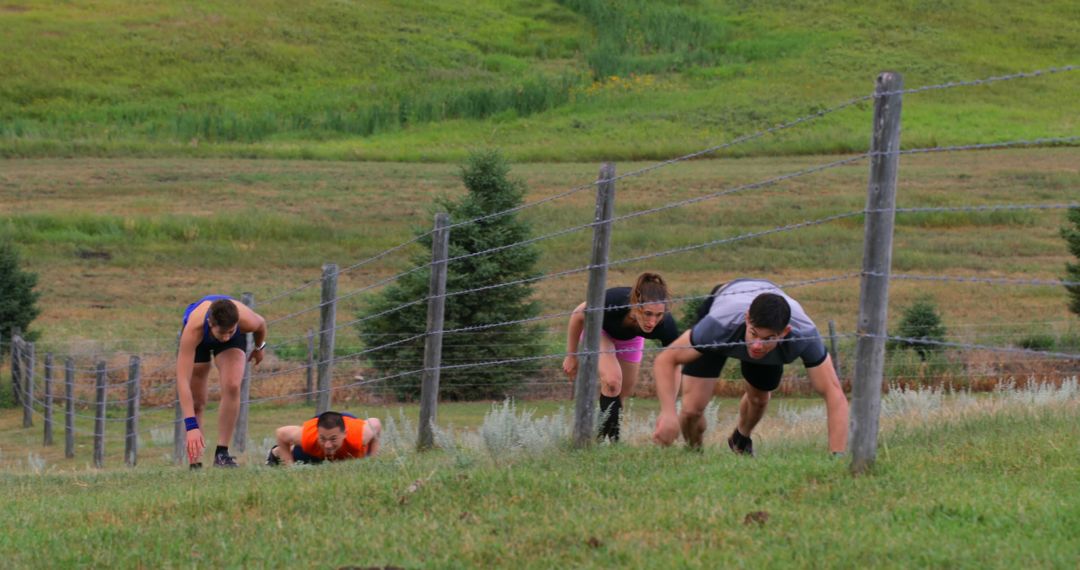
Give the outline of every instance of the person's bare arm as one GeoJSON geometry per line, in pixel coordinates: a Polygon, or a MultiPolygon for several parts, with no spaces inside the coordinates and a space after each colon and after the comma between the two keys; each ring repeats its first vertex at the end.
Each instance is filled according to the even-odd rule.
{"type": "Polygon", "coordinates": [[[825,398],[826,406],[829,448],[832,453],[841,453],[846,450],[848,433],[849,411],[848,401],[842,389],[830,356],[826,356],[825,360],[817,366],[807,369],[809,380],[814,389],[825,398]]]}
{"type": "MultiPolygon", "coordinates": [[[[242,303],[234,302],[238,309],[239,316],[238,331],[244,333],[253,333],[254,346],[257,348],[263,345],[267,337],[267,325],[265,319],[260,315],[242,303]]],[[[248,358],[256,364],[261,363],[265,351],[255,349],[248,358]]]]}
{"type": "MultiPolygon", "coordinates": [[[[189,317],[189,321],[182,331],[177,358],[177,396],[180,404],[182,416],[187,423],[187,418],[195,417],[194,400],[191,386],[196,348],[202,340],[202,329],[198,324],[202,320],[196,320],[194,314],[189,317]]],[[[200,425],[198,429],[186,431],[186,448],[190,462],[194,462],[202,453],[205,447],[205,441],[200,425]]]]}
{"type": "Polygon", "coordinates": [[[363,435],[364,444],[367,449],[367,457],[375,456],[379,451],[382,427],[380,421],[376,418],[368,418],[366,421],[366,428],[363,435]]]}
{"type": "Polygon", "coordinates": [[[286,465],[292,465],[294,462],[292,451],[292,445],[301,445],[302,437],[302,427],[294,425],[279,427],[275,433],[278,449],[278,456],[282,463],[286,465]]]}
{"type": "Polygon", "coordinates": [[[575,379],[578,369],[579,361],[575,353],[578,352],[579,341],[584,328],[586,303],[581,303],[574,311],[570,317],[567,329],[567,356],[564,358],[563,367],[564,372],[571,381],[575,379]]]}
{"type": "Polygon", "coordinates": [[[655,442],[667,445],[673,442],[680,431],[676,411],[676,402],[679,386],[680,371],[679,367],[694,361],[701,357],[702,353],[691,346],[691,331],[687,330],[677,339],[660,352],[655,358],[653,368],[655,385],[660,407],[660,412],[653,438],[655,442]]]}

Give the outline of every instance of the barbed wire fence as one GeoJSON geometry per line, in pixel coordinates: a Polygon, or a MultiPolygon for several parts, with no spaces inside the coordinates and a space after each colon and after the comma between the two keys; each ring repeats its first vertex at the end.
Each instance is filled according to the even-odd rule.
{"type": "MultiPolygon", "coordinates": [[[[860,313],[855,333],[829,333],[836,365],[836,341],[848,338],[856,343],[852,391],[852,469],[860,472],[873,464],[882,381],[885,376],[885,344],[891,342],[932,345],[950,349],[1020,355],[1041,361],[1076,363],[1080,355],[1066,351],[904,337],[887,333],[888,283],[897,280],[962,284],[1049,287],[1080,285],[1062,280],[891,274],[891,237],[899,216],[945,212],[1046,211],[1078,207],[1076,201],[978,206],[897,208],[894,200],[899,156],[1077,144],[1080,135],[908,149],[899,147],[900,98],[904,95],[975,86],[1075,71],[1075,65],[1030,72],[906,89],[896,74],[882,74],[875,94],[853,98],[833,107],[715,146],[616,176],[613,165],[604,165],[597,180],[536,201],[465,221],[438,220],[432,230],[341,269],[335,264],[324,264],[322,277],[271,295],[258,306],[250,293],[242,301],[260,310],[321,285],[319,303],[266,320],[271,326],[292,322],[319,312],[318,322],[307,334],[279,339],[268,346],[273,353],[307,340],[306,362],[295,364],[291,359],[264,370],[245,369],[241,390],[241,410],[232,444],[242,453],[247,442],[247,414],[250,404],[302,400],[316,403],[316,413],[330,409],[333,394],[393,389],[394,381],[409,377],[424,377],[418,447],[431,446],[440,372],[504,366],[576,356],[582,360],[575,386],[575,441],[582,446],[593,440],[592,425],[596,396],[600,322],[607,269],[789,233],[838,222],[864,219],[863,269],[780,285],[785,289],[860,280],[860,313]],[[873,146],[867,152],[702,195],[614,216],[614,183],[644,175],[825,117],[871,100],[875,106],[873,146]],[[871,177],[866,207],[618,259],[609,259],[611,229],[617,224],[739,193],[761,191],[792,180],[863,162],[871,163],[871,177]],[[469,345],[471,333],[498,334],[516,325],[566,321],[570,311],[448,329],[430,324],[453,298],[518,285],[527,285],[588,273],[586,328],[581,349],[576,354],[564,351],[519,358],[468,360],[441,357],[442,346],[469,345]],[[336,291],[339,277],[430,240],[435,251],[453,229],[541,206],[592,189],[598,193],[593,220],[513,243],[453,257],[433,254],[432,260],[341,294],[336,291]],[[593,230],[593,257],[588,264],[503,283],[486,284],[456,291],[445,291],[445,273],[451,264],[586,231],[593,230]],[[421,304],[429,305],[429,328],[421,332],[393,334],[360,350],[341,354],[335,351],[335,332],[421,304]],[[359,296],[419,272],[430,273],[433,285],[427,296],[378,312],[339,323],[337,303],[359,296]],[[419,341],[425,343],[425,361],[410,370],[370,377],[341,366],[361,364],[380,351],[419,341]],[[442,273],[442,290],[435,284],[442,273]]],[[[175,349],[129,355],[125,364],[120,356],[79,365],[69,355],[60,367],[50,352],[39,361],[33,344],[18,336],[0,341],[5,356],[10,354],[13,398],[23,409],[23,427],[31,427],[36,416],[44,421],[44,445],[52,445],[55,403],[64,403],[65,456],[74,456],[74,435],[94,438],[94,466],[103,466],[105,442],[125,441],[125,462],[136,465],[140,437],[163,443],[172,427],[175,462],[184,462],[182,419],[171,373],[175,349]],[[174,419],[140,427],[139,415],[151,412],[160,417],[172,408],[174,419]],[[124,423],[124,434],[106,433],[105,425],[124,423]],[[63,369],[65,394],[58,397],[56,377],[63,369]],[[142,369],[144,359],[160,361],[148,370],[142,369]],[[89,407],[93,414],[75,412],[89,407]]],[[[673,303],[700,302],[706,295],[672,298],[673,303]]]]}

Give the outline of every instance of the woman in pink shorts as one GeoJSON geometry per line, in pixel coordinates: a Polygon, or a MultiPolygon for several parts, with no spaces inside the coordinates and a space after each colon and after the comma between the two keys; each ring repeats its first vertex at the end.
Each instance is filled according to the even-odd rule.
{"type": "MultiPolygon", "coordinates": [[[[607,437],[614,441],[619,440],[619,419],[621,407],[626,396],[631,394],[638,378],[645,339],[656,339],[666,346],[678,338],[679,333],[676,321],[669,311],[670,295],[666,284],[659,274],[646,272],[641,274],[633,287],[614,287],[606,290],[599,360],[600,390],[600,410],[607,416],[598,434],[602,438],[607,437]]],[[[569,321],[567,340],[567,354],[563,363],[563,369],[572,382],[577,375],[579,342],[583,338],[586,302],[576,308],[569,321]]]]}

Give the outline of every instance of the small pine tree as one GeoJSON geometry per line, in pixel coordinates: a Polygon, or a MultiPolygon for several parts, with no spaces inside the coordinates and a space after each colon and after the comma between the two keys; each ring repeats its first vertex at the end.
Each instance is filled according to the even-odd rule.
{"type": "MultiPolygon", "coordinates": [[[[1068,213],[1068,219],[1071,225],[1061,228],[1061,234],[1068,244],[1068,248],[1074,257],[1080,258],[1080,208],[1069,208],[1068,213]]],[[[1069,310],[1075,314],[1080,315],[1080,285],[1065,285],[1070,298],[1069,310]]],[[[1080,282],[1080,263],[1066,263],[1066,272],[1065,281],[1080,282]]]]}
{"type": "MultiPolygon", "coordinates": [[[[931,297],[925,297],[918,300],[905,310],[901,321],[898,336],[908,338],[944,342],[946,333],[946,329],[938,312],[936,304],[931,297]]],[[[920,343],[909,341],[899,341],[900,347],[915,349],[923,362],[933,353],[938,352],[942,349],[942,345],[920,343]]]]}
{"type": "Polygon", "coordinates": [[[3,333],[5,340],[10,339],[13,328],[22,329],[22,336],[32,341],[37,335],[28,329],[30,324],[41,312],[36,305],[39,295],[34,289],[37,282],[37,275],[20,269],[20,263],[18,251],[8,238],[0,237],[0,329],[3,333]]]}
{"type": "MultiPolygon", "coordinates": [[[[417,301],[427,297],[430,272],[419,271],[410,273],[368,300],[358,317],[387,313],[358,323],[359,336],[370,350],[426,332],[427,303],[417,301]]],[[[508,179],[509,165],[496,150],[471,154],[460,175],[469,193],[458,201],[441,198],[435,201],[437,209],[449,213],[451,224],[514,208],[523,202],[525,187],[522,181],[508,179]]],[[[537,356],[543,352],[542,336],[537,325],[517,324],[443,336],[442,365],[447,366],[537,356]]],[[[446,297],[443,330],[526,319],[539,315],[539,306],[531,300],[532,288],[526,283],[446,297]]],[[[447,293],[516,281],[536,275],[534,267],[540,253],[534,245],[514,247],[449,263],[447,270],[447,293]]],[[[441,370],[440,375],[440,397],[455,400],[500,398],[537,371],[541,362],[534,360],[500,365],[441,370]]],[[[450,258],[527,240],[532,229],[511,213],[451,228],[449,238],[450,258]]],[[[368,357],[381,376],[402,375],[387,382],[399,398],[412,399],[419,395],[422,375],[405,373],[422,369],[425,338],[421,337],[370,352],[368,357]]],[[[419,240],[425,249],[413,258],[414,265],[430,264],[431,235],[419,240]]]]}

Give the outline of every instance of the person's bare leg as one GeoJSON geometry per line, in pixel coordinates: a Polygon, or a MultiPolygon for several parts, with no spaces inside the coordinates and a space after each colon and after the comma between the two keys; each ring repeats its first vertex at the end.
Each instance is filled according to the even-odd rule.
{"type": "Polygon", "coordinates": [[[766,411],[770,398],[770,392],[760,390],[747,383],[745,384],[746,390],[740,402],[739,415],[737,426],[739,431],[743,436],[750,437],[752,431],[760,421],[766,411]]]}
{"type": "Polygon", "coordinates": [[[622,385],[618,396],[623,403],[632,395],[638,379],[640,371],[640,362],[628,362],[619,360],[618,363],[621,369],[622,385]]]}
{"type": "Polygon", "coordinates": [[[239,412],[241,383],[242,383],[246,355],[244,351],[232,347],[215,356],[215,364],[219,373],[221,392],[219,415],[218,445],[227,447],[232,439],[236,421],[239,412]]]}

